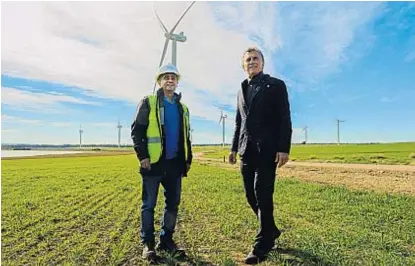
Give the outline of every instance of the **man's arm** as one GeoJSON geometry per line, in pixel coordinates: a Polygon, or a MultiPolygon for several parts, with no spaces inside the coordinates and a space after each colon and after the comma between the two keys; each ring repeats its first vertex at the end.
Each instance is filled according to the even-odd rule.
{"type": "Polygon", "coordinates": [[[240,111],[238,107],[239,103],[239,95],[238,93],[237,100],[236,116],[235,121],[235,126],[232,143],[231,152],[237,152],[238,150],[238,146],[240,133],[241,121],[241,116],[240,111]]]}
{"type": "Polygon", "coordinates": [[[284,81],[280,81],[280,85],[278,89],[278,97],[279,101],[278,105],[280,118],[279,119],[280,123],[279,127],[280,133],[279,135],[280,137],[278,141],[277,152],[280,152],[289,154],[291,146],[292,128],[290,109],[290,107],[287,89],[284,81]]]}
{"type": "Polygon", "coordinates": [[[138,105],[136,115],[134,120],[131,126],[131,135],[134,145],[134,149],[136,153],[139,160],[141,161],[145,159],[149,158],[147,143],[147,130],[149,123],[149,114],[150,110],[147,96],[146,98],[142,99],[138,105]]]}
{"type": "MultiPolygon", "coordinates": [[[[188,152],[187,156],[187,160],[186,164],[191,165],[193,156],[192,153],[192,144],[190,138],[190,128],[188,128],[187,137],[187,145],[188,149],[187,154],[188,152]]],[[[190,112],[188,109],[189,117],[189,126],[190,124],[190,112]]]]}

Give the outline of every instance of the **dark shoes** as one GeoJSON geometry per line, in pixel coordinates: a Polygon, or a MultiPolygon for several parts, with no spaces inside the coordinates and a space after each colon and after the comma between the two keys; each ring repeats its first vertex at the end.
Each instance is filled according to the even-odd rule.
{"type": "Polygon", "coordinates": [[[265,260],[266,258],[266,253],[258,253],[254,248],[248,255],[245,259],[245,264],[247,264],[252,265],[257,264],[265,260]]]}
{"type": "Polygon", "coordinates": [[[260,263],[266,260],[268,254],[272,249],[275,243],[275,240],[279,238],[281,234],[281,231],[276,228],[274,232],[272,243],[266,245],[265,246],[263,242],[261,243],[256,243],[250,253],[246,257],[244,262],[247,264],[252,265],[260,263]]]}
{"type": "Polygon", "coordinates": [[[281,233],[281,232],[276,226],[275,228],[274,237],[274,241],[280,237],[281,233]]]}
{"type": "Polygon", "coordinates": [[[157,244],[156,249],[159,251],[163,251],[179,257],[180,258],[185,258],[186,256],[186,254],[184,250],[178,247],[176,243],[171,239],[161,239],[159,243],[157,244]]]}
{"type": "Polygon", "coordinates": [[[149,262],[151,264],[155,264],[157,263],[157,259],[154,242],[152,243],[144,243],[143,247],[142,258],[149,262]]]}

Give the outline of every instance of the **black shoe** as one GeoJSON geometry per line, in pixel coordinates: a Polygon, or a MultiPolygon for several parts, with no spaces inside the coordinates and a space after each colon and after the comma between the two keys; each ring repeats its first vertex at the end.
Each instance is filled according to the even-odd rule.
{"type": "Polygon", "coordinates": [[[149,264],[156,264],[157,262],[157,258],[155,249],[154,242],[152,243],[144,243],[143,251],[142,254],[142,258],[149,262],[151,263],[149,264]]]}
{"type": "Polygon", "coordinates": [[[274,240],[278,239],[280,237],[282,232],[276,227],[275,226],[274,236],[274,240]]]}
{"type": "Polygon", "coordinates": [[[276,241],[281,235],[282,232],[279,230],[277,228],[275,232],[274,230],[273,239],[273,241],[272,242],[274,247],[276,241]]]}
{"type": "Polygon", "coordinates": [[[157,244],[156,249],[159,251],[164,251],[168,253],[176,255],[182,258],[186,257],[186,254],[184,250],[178,247],[176,243],[171,239],[167,240],[159,240],[161,241],[157,244]]]}
{"type": "Polygon", "coordinates": [[[257,264],[265,260],[266,258],[266,254],[259,252],[254,249],[246,256],[244,263],[247,264],[252,265],[257,264]]]}

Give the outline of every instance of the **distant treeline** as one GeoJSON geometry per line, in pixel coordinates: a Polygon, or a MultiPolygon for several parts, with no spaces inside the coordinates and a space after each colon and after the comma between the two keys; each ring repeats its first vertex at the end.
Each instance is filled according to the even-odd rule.
{"type": "MultiPolygon", "coordinates": [[[[80,148],[79,145],[67,144],[56,145],[46,144],[2,144],[1,147],[2,150],[20,150],[41,149],[52,149],[71,148],[80,148]]],[[[86,145],[82,145],[82,148],[118,148],[118,144],[84,144],[86,145]]],[[[131,145],[120,145],[121,148],[134,147],[131,145]]]]}
{"type": "MultiPolygon", "coordinates": [[[[52,145],[50,144],[1,144],[1,150],[19,150],[42,149],[52,149],[73,148],[80,148],[79,145],[69,144],[52,145]]],[[[118,144],[83,144],[81,148],[118,148],[118,144]]],[[[337,143],[307,143],[307,145],[337,145],[337,143]]],[[[222,146],[222,144],[193,144],[193,146],[222,146]]],[[[352,144],[356,145],[357,144],[365,144],[363,145],[372,144],[381,144],[376,142],[370,143],[340,143],[343,145],[352,144]]],[[[120,145],[120,148],[131,148],[134,146],[130,144],[120,145]]],[[[293,145],[306,145],[306,143],[293,143],[293,145]]],[[[226,148],[230,146],[230,144],[225,144],[226,148]]]]}

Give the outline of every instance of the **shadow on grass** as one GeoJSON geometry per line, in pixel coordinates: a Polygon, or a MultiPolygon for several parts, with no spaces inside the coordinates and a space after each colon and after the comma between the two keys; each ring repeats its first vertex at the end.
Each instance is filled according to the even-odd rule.
{"type": "Polygon", "coordinates": [[[193,256],[193,254],[189,254],[185,257],[176,256],[165,252],[160,252],[158,255],[158,264],[156,265],[176,265],[197,266],[212,266],[216,264],[206,261],[202,258],[198,256],[193,256]]]}
{"type": "Polygon", "coordinates": [[[279,247],[272,250],[269,255],[267,261],[271,262],[275,262],[282,263],[282,265],[319,265],[323,266],[334,265],[328,262],[313,254],[309,252],[298,249],[290,248],[285,248],[279,247]]]}

